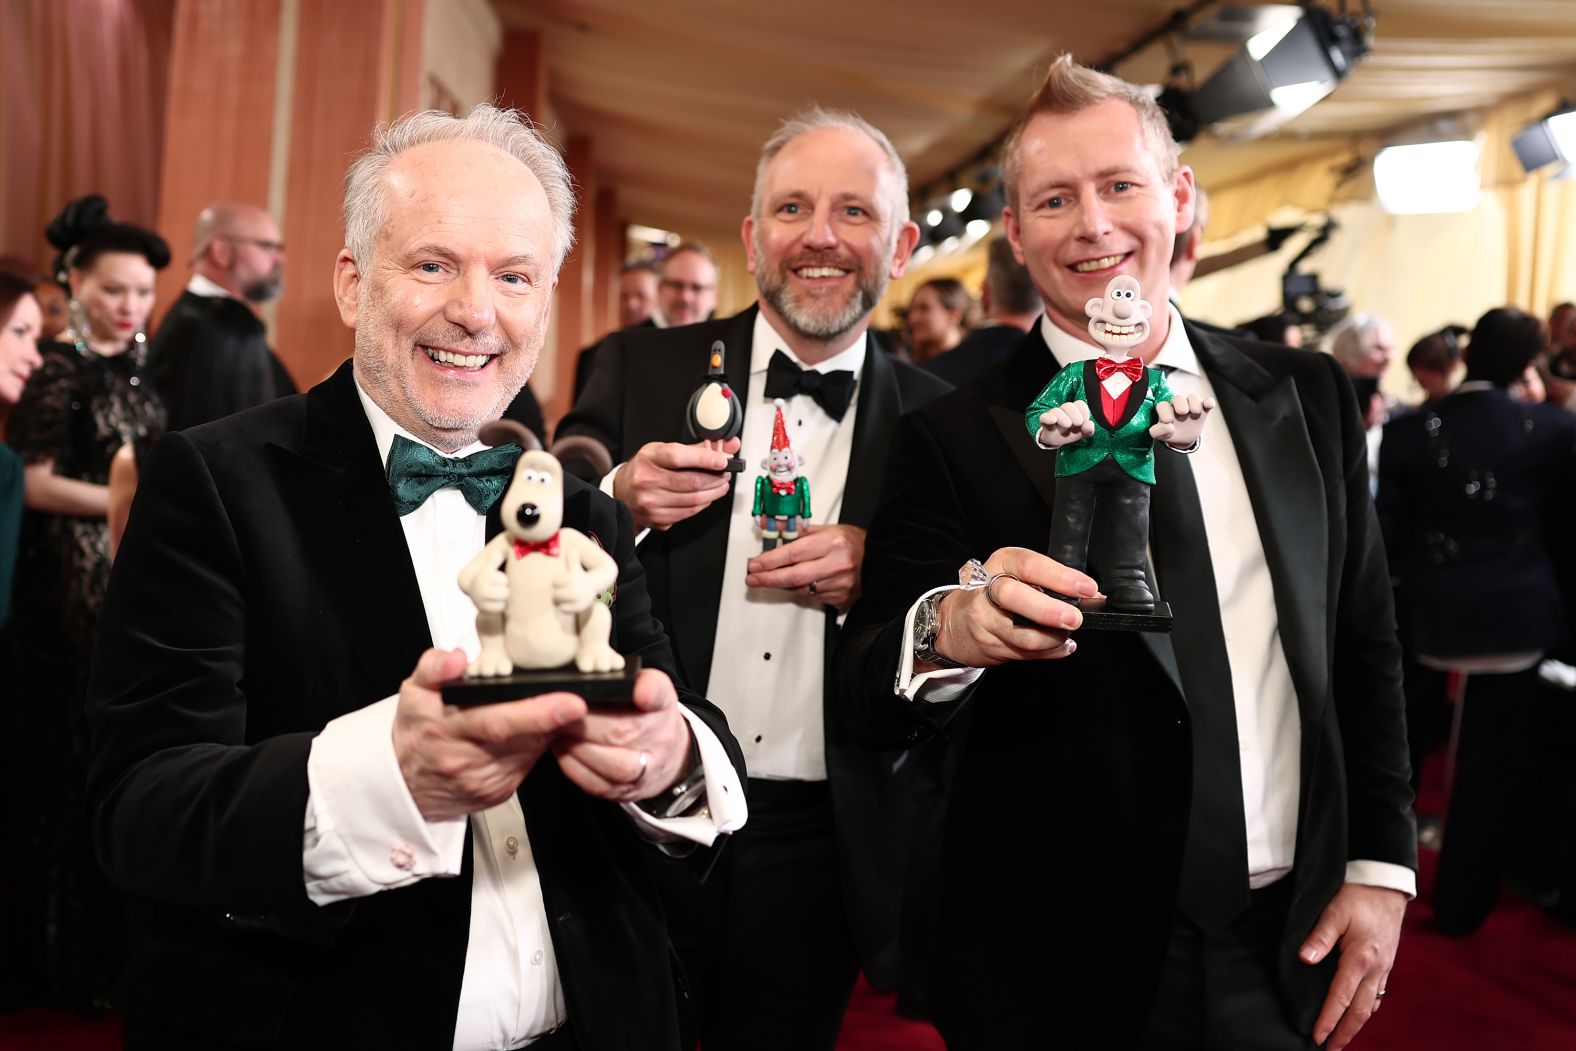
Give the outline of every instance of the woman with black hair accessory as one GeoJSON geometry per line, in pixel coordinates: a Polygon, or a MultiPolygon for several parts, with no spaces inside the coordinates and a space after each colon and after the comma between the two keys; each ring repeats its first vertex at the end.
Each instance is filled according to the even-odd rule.
{"type": "Polygon", "coordinates": [[[2,932],[19,976],[35,975],[35,994],[49,1002],[92,1010],[103,1007],[108,977],[118,968],[119,917],[90,853],[81,808],[88,742],[82,706],[109,568],[107,518],[109,468],[116,450],[164,429],[165,411],[145,375],[146,327],[153,305],[155,273],[171,261],[167,242],[151,231],[110,220],[102,196],[73,200],[50,225],[45,236],[61,253],[52,274],[70,295],[68,328],[39,346],[43,361],[8,421],[7,440],[24,462],[24,517],[16,591],[19,673],[15,698],[26,702],[28,727],[3,745],[9,760],[30,771],[35,801],[26,829],[11,828],[32,858],[7,858],[10,873],[42,872],[39,902],[11,903],[6,912],[35,929],[2,932]]]}

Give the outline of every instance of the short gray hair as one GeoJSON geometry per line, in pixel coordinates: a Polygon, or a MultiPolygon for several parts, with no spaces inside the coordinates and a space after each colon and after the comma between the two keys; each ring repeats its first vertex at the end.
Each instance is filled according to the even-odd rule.
{"type": "Polygon", "coordinates": [[[1349,368],[1369,355],[1375,334],[1380,327],[1386,325],[1382,317],[1373,314],[1359,313],[1350,316],[1338,324],[1330,333],[1329,344],[1331,352],[1343,367],[1349,368]]]}
{"type": "Polygon", "coordinates": [[[752,194],[751,215],[759,219],[763,186],[769,165],[787,145],[804,134],[823,128],[834,127],[846,128],[863,134],[879,146],[885,155],[899,187],[893,212],[893,232],[910,220],[908,178],[905,165],[889,138],[881,131],[853,112],[813,106],[785,120],[763,146],[758,165],[752,194]]]}
{"type": "Polygon", "coordinates": [[[396,157],[409,149],[436,142],[475,142],[494,147],[519,160],[537,178],[546,195],[554,224],[553,267],[555,273],[574,244],[573,216],[575,205],[574,182],[560,154],[525,113],[484,103],[474,107],[464,118],[438,110],[417,111],[404,115],[392,123],[375,127],[370,147],[353,162],[346,175],[343,208],[346,246],[359,267],[366,265],[385,221],[386,198],[383,175],[396,157]]]}

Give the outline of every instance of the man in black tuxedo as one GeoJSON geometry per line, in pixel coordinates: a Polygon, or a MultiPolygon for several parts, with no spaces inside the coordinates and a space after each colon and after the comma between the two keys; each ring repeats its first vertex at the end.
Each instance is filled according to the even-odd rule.
{"type": "Polygon", "coordinates": [[[619,563],[612,644],[646,662],[629,709],[590,709],[565,692],[465,710],[443,705],[438,690],[476,653],[475,608],[458,588],[457,574],[499,527],[496,504],[513,457],[479,446],[476,429],[501,411],[530,374],[546,333],[557,269],[572,239],[572,191],[562,159],[517,113],[480,105],[464,120],[433,112],[408,116],[382,132],[346,178],[346,245],[335,265],[336,300],[357,341],[354,359],[309,393],[163,439],[153,450],[107,596],[88,711],[95,734],[88,804],[97,853],[112,881],[138,901],[144,935],[115,992],[130,1048],[644,1048],[676,1045],[680,989],[659,904],[640,863],[644,852],[690,853],[691,868],[711,860],[705,846],[743,821],[741,759],[719,711],[691,692],[675,693],[671,650],[652,614],[627,510],[576,480],[566,480],[564,524],[596,537],[619,563]],[[696,789],[696,804],[680,811],[671,788],[696,789]]]}
{"type": "Polygon", "coordinates": [[[616,465],[601,486],[630,505],[637,528],[653,530],[639,545],[656,615],[670,632],[682,681],[718,700],[743,744],[750,771],[751,820],[700,893],[668,880],[664,900],[700,1009],[685,1041],[698,1035],[708,1051],[833,1048],[859,965],[877,985],[892,981],[900,890],[900,836],[885,804],[895,755],[853,750],[826,720],[825,674],[839,619],[857,594],[864,538],[897,417],[945,391],[946,385],[870,347],[869,317],[889,279],[901,275],[916,241],[902,163],[884,134],[851,114],[814,110],[786,122],[766,145],[743,238],[760,305],[731,318],[664,330],[628,329],[607,338],[584,395],[559,426],[558,450],[616,465]],[[798,538],[765,553],[752,509],[753,479],[772,445],[775,399],[782,399],[785,433],[810,482],[813,514],[798,538]],[[714,340],[725,344],[727,382],[743,409],[742,435],[718,450],[686,436],[686,403],[702,384],[714,340]],[[721,469],[737,449],[750,472],[741,482],[721,469]]]}
{"type": "Polygon", "coordinates": [[[252,205],[216,203],[201,211],[194,231],[193,277],[167,313],[150,343],[150,358],[157,388],[169,412],[169,430],[181,430],[295,393],[295,385],[266,342],[266,328],[255,309],[282,294],[285,253],[277,225],[267,211],[252,205]]]}
{"type": "Polygon", "coordinates": [[[1060,58],[1006,145],[1007,232],[1045,300],[1047,313],[1000,368],[900,421],[867,551],[863,598],[848,619],[836,663],[836,712],[855,736],[884,746],[931,737],[966,699],[972,720],[947,824],[936,1021],[951,1047],[1307,1048],[1344,1046],[1379,1005],[1416,875],[1397,646],[1386,565],[1368,493],[1363,429],[1349,385],[1330,357],[1254,344],[1183,320],[1167,303],[1167,267],[1176,230],[1188,224],[1193,186],[1158,108],[1144,91],[1060,58]],[[1134,276],[1156,310],[1150,339],[1135,351],[1180,394],[1214,395],[1219,405],[1191,456],[1158,449],[1151,540],[1159,592],[1176,617],[1173,635],[1078,630],[1084,611],[1045,592],[1092,600],[1105,560],[1096,540],[1087,577],[1044,556],[1055,498],[1055,454],[1036,448],[1023,412],[1060,366],[1096,357],[1083,308],[1116,273],[1134,276]]]}
{"type": "Polygon", "coordinates": [[[1038,293],[1025,267],[1014,258],[1012,248],[1005,235],[992,238],[987,250],[987,270],[981,293],[981,307],[985,317],[984,323],[970,331],[956,347],[923,363],[922,368],[956,386],[971,382],[1005,359],[1038,318],[1041,310],[1038,293]]]}
{"type": "Polygon", "coordinates": [[[1398,581],[1402,635],[1424,672],[1464,674],[1448,809],[1434,892],[1435,917],[1441,930],[1459,936],[1476,930],[1495,904],[1536,756],[1535,715],[1539,665],[1545,654],[1566,646],[1573,580],[1568,535],[1576,494],[1576,417],[1554,405],[1521,403],[1509,392],[1548,348],[1542,320],[1514,308],[1489,310],[1475,325],[1465,353],[1466,377],[1452,392],[1386,424],[1380,450],[1378,512],[1398,581]]]}

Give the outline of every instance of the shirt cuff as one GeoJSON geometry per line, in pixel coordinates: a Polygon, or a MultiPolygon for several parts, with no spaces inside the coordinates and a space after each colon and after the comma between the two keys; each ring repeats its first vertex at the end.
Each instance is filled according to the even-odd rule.
{"type": "Polygon", "coordinates": [[[1371,860],[1355,860],[1347,862],[1345,882],[1395,890],[1407,895],[1409,900],[1416,898],[1416,873],[1407,866],[1371,860]]]}
{"type": "Polygon", "coordinates": [[[698,750],[705,780],[707,804],[702,811],[694,815],[663,819],[655,817],[633,802],[622,803],[622,808],[634,819],[641,834],[657,842],[683,840],[710,847],[718,835],[732,833],[744,825],[748,816],[745,794],[737,771],[720,741],[704,720],[680,703],[679,710],[688,722],[698,750]]]}
{"type": "Polygon", "coordinates": [[[393,748],[392,731],[398,699],[397,695],[332,720],[313,741],[307,767],[309,789],[304,828],[303,869],[308,897],[321,906],[411,884],[431,876],[457,876],[461,869],[468,820],[464,817],[430,822],[423,818],[407,787],[393,748]]]}
{"type": "Polygon", "coordinates": [[[934,594],[959,590],[958,585],[945,585],[927,591],[911,606],[905,618],[897,677],[894,692],[905,699],[933,704],[944,704],[958,700],[965,696],[985,671],[980,668],[944,668],[918,674],[914,672],[913,626],[919,605],[934,594]]]}
{"type": "MultiPolygon", "coordinates": [[[[614,493],[614,485],[617,475],[625,464],[619,463],[603,477],[599,484],[599,489],[610,498],[617,499],[614,493]]],[[[638,531],[634,539],[634,544],[638,547],[651,532],[650,527],[638,531]]]]}

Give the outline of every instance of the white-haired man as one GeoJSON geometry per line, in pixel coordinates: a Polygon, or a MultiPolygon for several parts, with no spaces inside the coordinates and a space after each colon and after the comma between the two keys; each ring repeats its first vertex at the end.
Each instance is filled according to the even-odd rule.
{"type": "Polygon", "coordinates": [[[195,227],[191,280],[165,316],[150,343],[150,359],[155,382],[169,413],[169,430],[186,429],[296,392],[295,384],[267,344],[266,326],[256,312],[258,307],[283,293],[285,250],[277,224],[265,209],[244,203],[215,203],[201,210],[195,227]]]}
{"type": "Polygon", "coordinates": [[[570,185],[561,159],[519,115],[482,105],[464,119],[430,111],[396,121],[350,169],[345,190],[346,241],[333,277],[342,319],[355,330],[355,357],[309,393],[161,440],[152,455],[110,587],[89,707],[96,742],[89,791],[95,848],[110,878],[138,902],[146,935],[118,987],[129,1047],[626,1048],[677,1041],[677,983],[657,902],[638,861],[644,851],[697,852],[743,820],[737,749],[717,709],[673,686],[669,645],[650,614],[627,511],[580,482],[566,481],[564,524],[598,537],[621,565],[613,609],[615,646],[646,661],[629,710],[589,709],[566,692],[464,710],[444,706],[437,687],[459,675],[477,648],[474,608],[458,589],[457,573],[499,527],[496,508],[513,456],[477,443],[478,426],[498,416],[530,374],[545,336],[558,269],[572,238],[570,185]],[[701,786],[707,810],[670,814],[671,787],[701,786]]]}
{"type": "Polygon", "coordinates": [[[667,880],[669,921],[696,994],[698,1016],[686,1034],[686,1048],[698,1034],[706,1049],[832,1049],[859,966],[879,985],[892,981],[900,890],[897,831],[884,804],[893,756],[850,749],[825,719],[824,671],[836,637],[838,617],[857,598],[864,536],[897,417],[946,390],[943,382],[892,360],[867,340],[868,319],[888,280],[902,273],[916,240],[902,162],[884,134],[851,114],[815,110],[786,122],[763,148],[743,240],[760,304],[734,317],[672,330],[628,329],[604,341],[586,390],[557,432],[566,458],[578,447],[619,465],[602,477],[602,487],[630,505],[637,527],[653,530],[639,545],[657,616],[668,629],[684,680],[722,705],[746,750],[753,822],[734,842],[700,895],[667,880]],[[775,398],[783,398],[786,436],[805,462],[816,515],[798,539],[765,553],[752,511],[753,485],[724,472],[725,452],[685,442],[685,404],[704,376],[713,340],[725,343],[727,380],[745,408],[742,437],[729,443],[753,469],[772,448],[775,398]]]}

